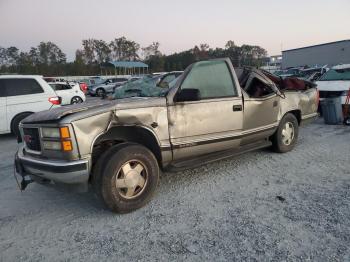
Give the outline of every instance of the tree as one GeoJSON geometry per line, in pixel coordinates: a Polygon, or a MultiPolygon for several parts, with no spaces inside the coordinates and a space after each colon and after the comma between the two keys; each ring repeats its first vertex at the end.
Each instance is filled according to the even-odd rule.
{"type": "Polygon", "coordinates": [[[40,42],[40,43],[37,48],[32,50],[33,51],[33,55],[37,55],[40,64],[46,65],[61,64],[66,62],[66,56],[58,46],[52,42],[48,41],[50,42],[40,42]]]}
{"type": "Polygon", "coordinates": [[[162,54],[159,50],[160,43],[158,42],[153,42],[152,44],[146,47],[142,48],[144,60],[148,60],[153,56],[158,57],[162,56],[162,54]]]}
{"type": "Polygon", "coordinates": [[[138,53],[140,49],[140,45],[138,43],[129,40],[124,37],[119,37],[121,38],[116,38],[112,41],[110,42],[109,46],[111,49],[112,56],[114,60],[129,61],[134,61],[138,59],[139,59],[139,57],[138,53]]]}
{"type": "Polygon", "coordinates": [[[93,40],[94,46],[94,50],[95,54],[96,62],[100,64],[109,61],[111,58],[111,50],[108,44],[103,40],[93,40]]]}
{"type": "Polygon", "coordinates": [[[94,48],[95,50],[94,39],[88,39],[86,40],[82,40],[83,52],[85,63],[88,64],[94,63],[96,61],[95,57],[94,48]]]}
{"type": "Polygon", "coordinates": [[[7,65],[14,66],[16,65],[19,57],[19,49],[16,47],[12,46],[8,48],[7,47],[6,54],[6,62],[5,62],[7,65]]]}
{"type": "Polygon", "coordinates": [[[230,40],[226,43],[225,48],[228,49],[232,48],[236,47],[236,46],[233,40],[230,40]]]}
{"type": "MultiPolygon", "coordinates": [[[[38,46],[30,48],[28,52],[21,51],[16,47],[0,47],[0,72],[12,73],[52,75],[96,75],[100,73],[100,63],[108,61],[112,59],[119,60],[133,61],[139,59],[140,45],[134,41],[126,39],[125,37],[119,37],[110,42],[94,39],[86,39],[82,40],[82,47],[76,50],[75,61],[67,64],[66,56],[58,46],[52,42],[40,42],[38,46]]],[[[267,56],[266,50],[260,46],[248,45],[237,46],[231,39],[226,43],[224,48],[210,48],[208,44],[203,43],[198,45],[191,49],[169,55],[163,55],[159,49],[160,45],[159,42],[154,42],[148,46],[141,48],[143,59],[150,67],[152,71],[164,71],[183,70],[189,65],[197,61],[213,58],[218,58],[229,57],[234,66],[261,66],[263,58],[267,56]]]]}

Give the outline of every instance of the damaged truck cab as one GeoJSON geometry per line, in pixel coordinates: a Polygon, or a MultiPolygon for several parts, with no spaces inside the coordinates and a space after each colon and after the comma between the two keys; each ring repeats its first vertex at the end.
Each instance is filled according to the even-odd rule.
{"type": "Polygon", "coordinates": [[[190,66],[186,70],[168,90],[157,96],[143,95],[108,101],[102,100],[97,102],[74,105],[36,113],[23,120],[20,126],[23,141],[16,155],[15,165],[17,175],[23,177],[22,188],[26,186],[28,179],[41,183],[78,185],[86,190],[89,183],[97,194],[110,209],[116,212],[128,212],[141,207],[149,201],[156,189],[159,180],[160,170],[179,170],[218,160],[252,150],[271,146],[278,152],[288,152],[295,146],[298,136],[298,128],[300,124],[317,116],[318,97],[316,88],[310,83],[299,79],[292,79],[288,82],[263,71],[247,68],[234,70],[228,58],[197,62],[190,66]]]}

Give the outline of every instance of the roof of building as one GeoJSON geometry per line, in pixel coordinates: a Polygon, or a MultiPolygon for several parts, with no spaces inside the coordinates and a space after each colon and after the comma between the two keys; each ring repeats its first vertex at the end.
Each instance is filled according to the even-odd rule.
{"type": "Polygon", "coordinates": [[[283,49],[282,53],[285,52],[293,51],[298,50],[310,48],[322,46],[336,44],[344,42],[349,42],[350,44],[350,39],[346,40],[344,40],[332,42],[326,43],[315,45],[304,47],[292,49],[284,50],[283,49]]]}
{"type": "Polygon", "coordinates": [[[104,63],[100,66],[114,66],[116,68],[147,68],[148,66],[148,65],[142,62],[136,61],[111,61],[104,63]]]}

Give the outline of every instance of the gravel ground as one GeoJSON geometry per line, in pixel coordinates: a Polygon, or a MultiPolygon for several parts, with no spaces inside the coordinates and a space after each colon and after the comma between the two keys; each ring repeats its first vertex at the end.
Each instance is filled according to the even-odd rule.
{"type": "Polygon", "coordinates": [[[214,261],[235,260],[258,261],[350,261],[350,128],[342,126],[326,126],[320,121],[301,129],[299,143],[295,150],[286,154],[276,154],[264,149],[181,173],[166,173],[162,176],[157,194],[151,203],[142,209],[127,215],[116,215],[101,207],[100,203],[89,193],[83,194],[64,193],[32,183],[25,192],[19,193],[13,178],[13,155],[16,149],[15,139],[10,136],[0,136],[0,261],[132,261],[136,260],[153,261],[184,260],[195,261],[207,260],[214,261]]]}

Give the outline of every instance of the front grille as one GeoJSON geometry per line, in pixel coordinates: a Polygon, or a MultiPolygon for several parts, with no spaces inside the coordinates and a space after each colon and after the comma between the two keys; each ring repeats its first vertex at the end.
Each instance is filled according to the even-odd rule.
{"type": "Polygon", "coordinates": [[[38,128],[24,128],[23,131],[24,136],[23,139],[24,140],[26,145],[28,148],[29,149],[35,151],[41,151],[40,139],[39,132],[38,128]]]}

